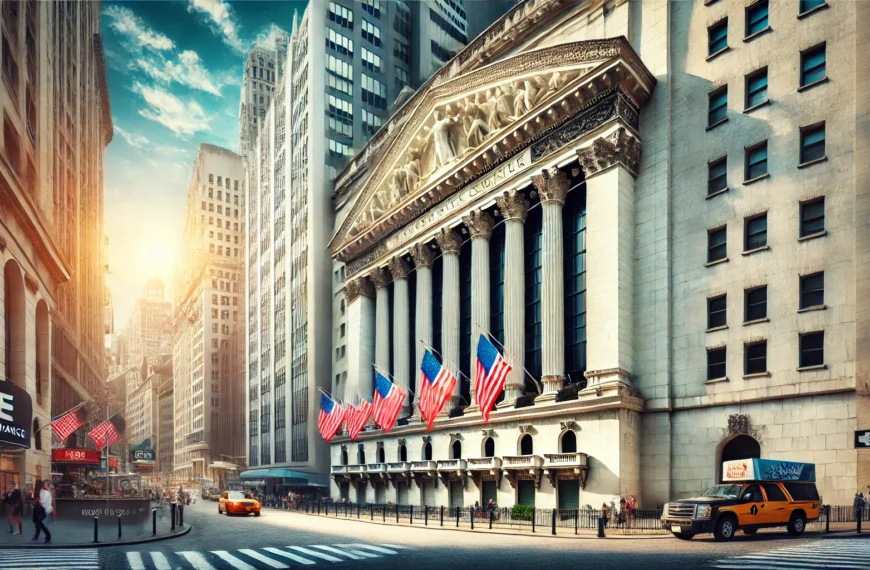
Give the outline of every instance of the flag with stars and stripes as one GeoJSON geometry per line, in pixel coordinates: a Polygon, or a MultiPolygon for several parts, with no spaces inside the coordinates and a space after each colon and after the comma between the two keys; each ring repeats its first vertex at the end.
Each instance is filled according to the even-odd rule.
{"type": "Polygon", "coordinates": [[[384,432],[388,432],[392,428],[401,412],[407,394],[385,377],[379,372],[375,370],[375,389],[373,401],[374,419],[384,432]]]}
{"type": "Polygon", "coordinates": [[[357,406],[349,405],[346,414],[346,425],[349,436],[351,440],[355,440],[358,434],[362,431],[372,412],[372,399],[368,399],[357,406]]]}
{"type": "Polygon", "coordinates": [[[321,398],[320,412],[318,418],[318,429],[322,437],[328,442],[335,436],[345,418],[345,410],[341,405],[326,394],[322,393],[321,398]]]}
{"type": "Polygon", "coordinates": [[[85,423],[84,418],[84,410],[80,408],[83,404],[78,407],[52,421],[51,426],[53,432],[61,444],[74,432],[85,423]]]}
{"type": "Polygon", "coordinates": [[[116,415],[101,423],[87,434],[95,443],[98,450],[106,446],[111,446],[121,438],[121,434],[125,428],[125,421],[120,415],[116,415]]]}
{"type": "Polygon", "coordinates": [[[436,417],[441,411],[453,392],[456,382],[455,376],[427,350],[424,356],[421,368],[421,386],[419,392],[419,406],[422,417],[427,421],[427,430],[431,428],[436,417]]]}
{"type": "Polygon", "coordinates": [[[489,415],[499,395],[503,390],[507,374],[511,371],[511,367],[497,350],[485,334],[481,334],[478,342],[477,351],[476,382],[475,396],[485,423],[489,420],[489,415]]]}

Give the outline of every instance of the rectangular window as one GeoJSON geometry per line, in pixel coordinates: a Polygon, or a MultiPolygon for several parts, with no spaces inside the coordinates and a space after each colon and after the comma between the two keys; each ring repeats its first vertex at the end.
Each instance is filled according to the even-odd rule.
{"type": "Polygon", "coordinates": [[[746,165],[745,168],[745,181],[751,181],[767,174],[768,173],[767,156],[767,140],[746,149],[745,154],[746,165]]]}
{"type": "Polygon", "coordinates": [[[803,87],[817,82],[823,80],[826,76],[826,45],[823,43],[801,52],[801,67],[800,86],[803,87]]]}
{"type": "Polygon", "coordinates": [[[719,296],[708,299],[708,319],[707,328],[710,329],[726,326],[727,322],[727,295],[721,295],[719,296]]]}
{"type": "Polygon", "coordinates": [[[766,213],[745,219],[745,237],[744,250],[749,251],[763,247],[767,245],[767,218],[766,213]]]}
{"type": "Polygon", "coordinates": [[[342,34],[329,29],[326,36],[326,47],[344,55],[352,56],[354,48],[353,44],[353,40],[347,37],[342,34]]]}
{"type": "Polygon", "coordinates": [[[394,40],[394,45],[393,56],[397,58],[407,64],[410,64],[410,50],[408,44],[405,43],[398,40],[394,40]]]}
{"type": "Polygon", "coordinates": [[[345,7],[335,3],[336,2],[329,2],[329,10],[328,14],[329,20],[334,22],[345,28],[352,30],[353,28],[353,12],[345,7]]]}
{"type": "Polygon", "coordinates": [[[727,48],[727,18],[726,18],[713,25],[708,28],[708,56],[713,55],[727,48]]]}
{"type": "Polygon", "coordinates": [[[825,227],[825,198],[821,197],[800,204],[800,237],[804,237],[824,231],[825,227]]]}
{"type": "Polygon", "coordinates": [[[380,29],[378,27],[364,19],[362,20],[362,37],[370,43],[378,47],[382,46],[380,29]]]}
{"type": "Polygon", "coordinates": [[[712,380],[726,377],[726,348],[723,347],[708,349],[707,352],[707,380],[712,380]]]}
{"type": "Polygon", "coordinates": [[[822,331],[800,334],[800,346],[799,365],[801,368],[811,366],[820,366],[824,364],[824,332],[822,331]]]}
{"type": "Polygon", "coordinates": [[[760,0],[746,8],[746,37],[751,36],[768,28],[768,17],[769,13],[768,0],[760,0]]]}
{"type": "Polygon", "coordinates": [[[818,7],[826,4],[826,0],[800,0],[799,7],[799,15],[804,14],[818,7]]]}
{"type": "Polygon", "coordinates": [[[768,73],[767,66],[746,76],[745,108],[748,109],[752,108],[768,101],[768,73]]]}
{"type": "Polygon", "coordinates": [[[746,290],[745,295],[745,311],[744,322],[749,322],[767,318],[767,285],[746,290]]]}
{"type": "Polygon", "coordinates": [[[708,263],[724,259],[727,257],[727,226],[721,226],[723,227],[708,231],[708,263]]]}
{"type": "Polygon", "coordinates": [[[818,124],[801,128],[800,133],[801,141],[800,156],[800,163],[803,164],[825,157],[825,123],[823,122],[818,124]]]}
{"type": "Polygon", "coordinates": [[[756,374],[768,372],[766,363],[767,355],[767,340],[745,345],[745,374],[756,374]]]}
{"type": "Polygon", "coordinates": [[[709,94],[708,123],[708,128],[726,119],[727,115],[727,86],[723,86],[709,94]]]}
{"type": "Polygon", "coordinates": [[[727,157],[723,157],[708,163],[708,195],[727,189],[727,157]]]}
{"type": "Polygon", "coordinates": [[[800,277],[800,292],[799,309],[805,309],[815,307],[820,307],[824,305],[824,271],[800,277]]]}
{"type": "Polygon", "coordinates": [[[375,17],[380,17],[381,9],[381,0],[361,0],[361,4],[363,9],[367,12],[375,17]]]}

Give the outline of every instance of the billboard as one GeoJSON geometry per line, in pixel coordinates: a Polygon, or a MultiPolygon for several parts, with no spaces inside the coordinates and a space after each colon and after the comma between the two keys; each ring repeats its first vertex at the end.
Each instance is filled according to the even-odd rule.
{"type": "Polygon", "coordinates": [[[101,465],[102,456],[100,452],[96,450],[62,448],[62,449],[52,449],[52,461],[55,463],[79,464],[96,465],[101,465]]]}
{"type": "Polygon", "coordinates": [[[727,461],[723,462],[723,482],[734,481],[792,481],[815,482],[815,466],[811,463],[803,463],[753,458],[747,459],[727,461]]]}
{"type": "Polygon", "coordinates": [[[32,407],[32,400],[30,395],[10,381],[0,381],[0,443],[29,449],[31,445],[32,407]]]}

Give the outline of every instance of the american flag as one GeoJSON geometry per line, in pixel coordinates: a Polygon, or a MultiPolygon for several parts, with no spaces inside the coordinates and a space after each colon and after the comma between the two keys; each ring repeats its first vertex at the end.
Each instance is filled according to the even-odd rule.
{"type": "Polygon", "coordinates": [[[75,409],[51,422],[52,431],[61,443],[67,439],[71,434],[84,424],[80,415],[81,409],[75,409]]]}
{"type": "Polygon", "coordinates": [[[476,397],[484,422],[488,422],[489,414],[504,386],[506,376],[511,371],[511,367],[496,349],[485,334],[481,334],[478,342],[477,351],[476,382],[476,397]]]}
{"type": "Polygon", "coordinates": [[[107,445],[111,446],[121,438],[121,434],[124,430],[125,423],[123,418],[119,415],[116,415],[103,422],[88,433],[89,437],[95,442],[97,450],[100,450],[107,445]]]}
{"type": "Polygon", "coordinates": [[[456,377],[445,367],[427,350],[424,356],[421,368],[421,387],[419,393],[419,406],[422,416],[427,422],[427,430],[431,428],[436,416],[440,413],[453,391],[456,384],[456,377]]]}
{"type": "Polygon", "coordinates": [[[341,405],[325,394],[322,393],[320,410],[318,420],[318,429],[322,437],[328,442],[332,439],[340,427],[345,417],[345,411],[341,405]]]}
{"type": "Polygon", "coordinates": [[[372,400],[368,399],[357,406],[349,405],[346,415],[346,425],[350,439],[354,440],[363,428],[371,415],[372,411],[372,400]]]}
{"type": "Polygon", "coordinates": [[[381,426],[383,431],[387,432],[393,427],[402,408],[407,395],[397,386],[396,386],[381,374],[375,370],[375,389],[373,401],[374,417],[376,423],[381,426]]]}

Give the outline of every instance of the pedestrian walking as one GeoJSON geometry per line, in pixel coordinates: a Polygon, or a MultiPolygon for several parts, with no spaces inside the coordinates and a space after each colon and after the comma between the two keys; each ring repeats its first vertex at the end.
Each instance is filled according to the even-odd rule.
{"type": "Polygon", "coordinates": [[[40,537],[40,533],[44,532],[46,538],[44,542],[47,544],[51,542],[51,534],[49,530],[43,522],[49,514],[53,512],[51,491],[49,489],[49,484],[47,481],[42,483],[42,488],[39,492],[34,503],[33,518],[36,533],[32,540],[37,541],[40,537]]]}
{"type": "Polygon", "coordinates": [[[636,512],[638,507],[637,500],[634,494],[631,494],[629,499],[626,504],[627,516],[628,527],[631,528],[635,526],[636,518],[636,512]]]}
{"type": "Polygon", "coordinates": [[[602,503],[601,512],[601,517],[604,521],[604,527],[607,528],[610,516],[610,509],[606,503],[602,503]]]}
{"type": "Polygon", "coordinates": [[[14,482],[11,482],[7,487],[6,493],[3,496],[3,502],[10,528],[10,534],[22,534],[22,528],[21,517],[23,510],[23,495],[14,482]]]}

